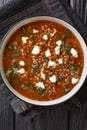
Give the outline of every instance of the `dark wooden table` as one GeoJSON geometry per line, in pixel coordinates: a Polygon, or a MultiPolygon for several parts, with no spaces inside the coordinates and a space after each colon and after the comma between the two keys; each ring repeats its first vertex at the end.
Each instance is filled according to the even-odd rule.
{"type": "MultiPolygon", "coordinates": [[[[9,103],[9,102],[6,97],[5,92],[4,92],[2,87],[0,87],[0,130],[74,130],[73,127],[78,119],[78,113],[70,112],[65,108],[64,107],[62,104],[56,107],[51,111],[49,111],[49,110],[44,113],[41,114],[37,116],[33,119],[31,120],[23,118],[21,115],[15,114],[9,103]]],[[[83,4],[86,4],[86,0],[66,0],[75,11],[84,24],[87,24],[87,8],[84,8],[83,10],[83,4]]],[[[0,6],[4,6],[2,5],[5,4],[5,3],[11,1],[9,0],[0,0],[0,6]]]]}

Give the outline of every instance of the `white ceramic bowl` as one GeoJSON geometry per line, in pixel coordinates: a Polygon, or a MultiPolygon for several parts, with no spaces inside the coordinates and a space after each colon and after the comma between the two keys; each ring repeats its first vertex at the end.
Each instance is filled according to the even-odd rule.
{"type": "Polygon", "coordinates": [[[10,90],[13,94],[14,94],[19,98],[26,102],[36,105],[47,106],[61,103],[67,100],[73,96],[81,87],[86,77],[87,71],[87,48],[85,43],[83,39],[77,30],[69,24],[64,21],[57,18],[45,16],[41,16],[37,17],[29,18],[18,23],[10,29],[3,39],[2,42],[2,44],[0,54],[0,64],[1,74],[4,81],[6,85],[10,90]],[[50,101],[39,101],[30,99],[24,96],[19,93],[14,89],[12,87],[9,83],[5,75],[3,68],[2,60],[3,56],[3,52],[7,42],[11,35],[18,29],[22,26],[28,23],[35,21],[37,21],[38,20],[47,20],[55,22],[63,25],[67,28],[73,32],[79,41],[81,45],[83,51],[84,57],[84,66],[82,74],[80,79],[77,85],[67,94],[57,99],[50,101]]]}

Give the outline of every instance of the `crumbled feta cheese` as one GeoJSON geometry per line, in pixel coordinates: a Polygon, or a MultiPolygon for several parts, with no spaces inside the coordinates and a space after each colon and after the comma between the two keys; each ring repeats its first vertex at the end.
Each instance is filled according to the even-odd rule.
{"type": "Polygon", "coordinates": [[[54,35],[57,31],[54,27],[53,30],[54,35]]]}
{"type": "Polygon", "coordinates": [[[47,35],[43,35],[43,38],[44,40],[48,40],[48,36],[47,35]]]}
{"type": "Polygon", "coordinates": [[[63,59],[61,57],[59,60],[58,58],[58,63],[61,64],[63,64],[63,59]]]}
{"type": "Polygon", "coordinates": [[[21,66],[25,66],[25,62],[24,61],[20,61],[19,63],[21,66]]]}
{"type": "Polygon", "coordinates": [[[38,30],[34,29],[33,28],[33,33],[38,33],[38,30]]]}
{"type": "Polygon", "coordinates": [[[59,55],[60,53],[60,46],[56,46],[58,47],[55,47],[55,51],[56,55],[59,55]]]}
{"type": "Polygon", "coordinates": [[[22,41],[23,43],[27,43],[28,37],[22,37],[22,41]]]}
{"type": "Polygon", "coordinates": [[[59,40],[55,43],[59,46],[63,45],[62,44],[62,41],[60,40],[59,40]]]}
{"type": "Polygon", "coordinates": [[[35,54],[36,55],[40,53],[40,47],[38,46],[34,46],[33,51],[32,49],[32,54],[35,54]]]}
{"type": "Polygon", "coordinates": [[[53,28],[53,32],[49,34],[51,35],[49,36],[52,36],[53,37],[57,31],[55,30],[57,29],[53,28]]]}
{"type": "Polygon", "coordinates": [[[79,79],[75,78],[72,78],[72,84],[76,84],[77,83],[79,79]]]}
{"type": "Polygon", "coordinates": [[[56,64],[54,61],[50,60],[49,59],[48,66],[55,66],[56,64]]]}
{"type": "Polygon", "coordinates": [[[18,73],[23,74],[25,73],[25,69],[24,68],[20,68],[22,69],[17,70],[18,73]]]}
{"type": "Polygon", "coordinates": [[[41,72],[41,77],[44,81],[45,79],[45,74],[41,72]]]}
{"type": "Polygon", "coordinates": [[[51,54],[50,50],[46,50],[45,55],[46,57],[50,57],[51,55],[51,54]]]}
{"type": "Polygon", "coordinates": [[[24,50],[25,49],[21,48],[21,52],[24,52],[24,50]]]}
{"type": "Polygon", "coordinates": [[[78,52],[73,48],[72,47],[71,52],[72,56],[76,58],[78,58],[78,52]]]}
{"type": "Polygon", "coordinates": [[[57,82],[56,81],[56,76],[54,75],[50,77],[49,80],[53,83],[57,82]]]}
{"type": "Polygon", "coordinates": [[[54,33],[50,33],[50,37],[51,35],[52,37],[56,34],[54,33]]]}
{"type": "Polygon", "coordinates": [[[39,88],[45,89],[45,86],[43,82],[39,82],[35,84],[37,85],[36,86],[39,88]]]}

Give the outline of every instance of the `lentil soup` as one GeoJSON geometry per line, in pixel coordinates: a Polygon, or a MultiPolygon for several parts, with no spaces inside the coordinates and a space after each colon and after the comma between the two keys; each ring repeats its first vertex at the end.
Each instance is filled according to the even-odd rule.
{"type": "Polygon", "coordinates": [[[78,40],[74,34],[67,28],[60,24],[51,21],[41,20],[37,20],[39,21],[32,22],[23,26],[16,31],[15,32],[10,38],[7,43],[5,49],[3,53],[3,62],[4,70],[6,77],[13,88],[18,91],[18,92],[24,96],[34,100],[43,101],[48,101],[56,99],[61,97],[65,95],[73,89],[75,85],[79,82],[82,72],[84,63],[84,59],[82,49],[80,44],[78,40]]]}

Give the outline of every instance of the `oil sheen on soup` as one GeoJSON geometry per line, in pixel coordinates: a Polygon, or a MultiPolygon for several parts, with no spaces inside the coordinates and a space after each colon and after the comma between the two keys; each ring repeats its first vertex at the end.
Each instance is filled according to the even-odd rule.
{"type": "Polygon", "coordinates": [[[34,100],[45,101],[53,100],[61,97],[65,95],[73,89],[75,85],[79,82],[83,68],[84,63],[84,59],[82,49],[80,44],[75,35],[67,28],[57,23],[49,21],[39,20],[41,21],[35,21],[23,26],[19,29],[11,36],[6,45],[3,55],[3,61],[4,71],[7,78],[12,87],[17,91],[24,96],[34,100]]]}

